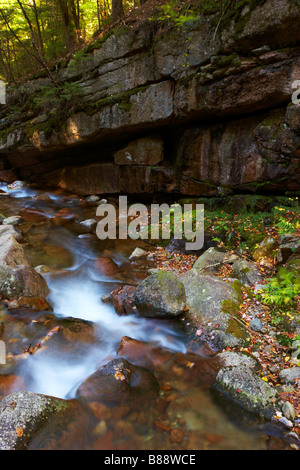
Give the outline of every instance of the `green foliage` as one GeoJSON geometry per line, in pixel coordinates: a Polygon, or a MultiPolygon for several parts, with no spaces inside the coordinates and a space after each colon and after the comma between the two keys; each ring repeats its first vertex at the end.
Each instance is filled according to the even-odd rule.
{"type": "Polygon", "coordinates": [[[205,210],[205,225],[206,231],[212,235],[217,241],[223,241],[226,245],[236,249],[240,248],[245,250],[249,249],[262,240],[266,234],[265,228],[263,222],[264,218],[268,215],[264,212],[252,213],[242,212],[235,214],[229,213],[223,210],[209,211],[205,210]]]}
{"type": "Polygon", "coordinates": [[[276,220],[275,225],[278,230],[279,235],[283,235],[287,233],[293,233],[297,231],[300,227],[300,218],[299,211],[290,209],[292,208],[280,207],[274,207],[274,213],[276,220]]]}
{"type": "Polygon", "coordinates": [[[273,305],[281,307],[282,306],[293,306],[295,303],[297,298],[300,294],[300,278],[297,272],[290,270],[290,271],[285,268],[281,268],[278,273],[276,277],[271,278],[267,284],[265,289],[263,290],[262,297],[264,303],[273,305]]]}
{"type": "Polygon", "coordinates": [[[68,104],[72,103],[81,93],[81,89],[78,83],[74,82],[64,82],[63,84],[57,87],[53,86],[42,86],[40,92],[33,96],[32,101],[34,109],[44,109],[46,110],[50,108],[60,107],[67,103],[68,104]]]}
{"type": "Polygon", "coordinates": [[[158,16],[157,16],[156,20],[164,22],[171,22],[177,26],[178,28],[182,28],[187,22],[192,21],[198,19],[199,16],[194,14],[193,10],[186,8],[182,10],[181,3],[179,0],[171,0],[166,3],[160,7],[158,16]]]}
{"type": "MultiPolygon", "coordinates": [[[[89,45],[97,43],[100,33],[108,29],[111,23],[112,5],[112,0],[101,1],[51,0],[38,0],[28,2],[21,0],[22,5],[32,27],[32,32],[17,0],[0,0],[0,75],[8,81],[16,83],[20,77],[28,76],[43,77],[47,76],[41,62],[37,62],[35,58],[37,51],[33,45],[34,42],[40,54],[51,70],[54,64],[59,67],[58,61],[62,58],[69,58],[75,51],[75,62],[79,59],[83,48],[85,53],[92,50],[89,45]],[[61,12],[64,7],[64,14],[61,12]]],[[[124,12],[127,13],[135,7],[136,3],[132,0],[123,0],[124,12]]],[[[104,39],[100,38],[98,45],[104,39]]]]}

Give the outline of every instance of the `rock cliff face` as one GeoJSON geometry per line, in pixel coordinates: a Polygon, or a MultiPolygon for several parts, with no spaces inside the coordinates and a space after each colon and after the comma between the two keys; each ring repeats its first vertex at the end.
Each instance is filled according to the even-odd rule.
{"type": "Polygon", "coordinates": [[[170,29],[161,34],[147,23],[137,26],[134,22],[114,29],[95,44],[56,67],[56,74],[61,83],[59,98],[54,92],[50,80],[42,74],[25,82],[16,90],[8,90],[8,105],[0,110],[0,179],[9,181],[17,178],[29,181],[60,186],[78,194],[141,193],[163,192],[195,196],[223,195],[237,192],[294,193],[300,190],[299,164],[300,154],[300,105],[292,103],[295,81],[300,80],[300,5],[293,0],[255,0],[238,3],[234,14],[219,24],[215,17],[208,16],[186,23],[183,29],[170,29]]]}

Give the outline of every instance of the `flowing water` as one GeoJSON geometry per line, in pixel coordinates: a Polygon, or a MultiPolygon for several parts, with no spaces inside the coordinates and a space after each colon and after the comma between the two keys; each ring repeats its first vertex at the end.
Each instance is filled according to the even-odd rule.
{"type": "MultiPolygon", "coordinates": [[[[145,276],[146,268],[138,264],[129,264],[128,257],[136,246],[137,241],[100,241],[95,236],[85,233],[78,222],[95,216],[96,207],[87,206],[78,197],[58,191],[46,192],[26,186],[22,188],[11,188],[2,183],[0,199],[0,212],[6,216],[20,215],[24,221],[19,227],[24,237],[23,246],[32,266],[46,265],[51,268],[50,272],[43,274],[51,291],[47,299],[54,312],[34,312],[29,309],[9,310],[9,314],[19,323],[25,322],[27,329],[55,325],[55,320],[76,319],[84,325],[93,325],[93,341],[72,339],[67,344],[59,343],[40,354],[33,354],[24,361],[17,372],[24,380],[13,383],[12,390],[27,390],[70,400],[74,399],[79,385],[99,368],[117,356],[117,350],[122,338],[127,337],[152,344],[171,353],[187,353],[188,337],[177,322],[145,319],[136,315],[118,316],[111,304],[100,301],[103,295],[124,284],[137,284],[145,276]],[[100,270],[97,261],[103,257],[113,259],[115,268],[111,273],[100,270]]],[[[59,429],[54,441],[39,442],[39,446],[46,448],[138,449],[156,450],[161,449],[266,449],[273,442],[281,442],[283,436],[277,428],[241,418],[240,411],[236,416],[234,409],[218,402],[205,387],[189,380],[176,361],[170,370],[160,371],[160,400],[153,406],[146,395],[143,403],[131,404],[127,406],[104,407],[90,415],[91,406],[86,409],[87,420],[81,433],[77,428],[62,439],[59,429]],[[179,437],[171,433],[172,429],[180,430],[179,437]]],[[[20,353],[21,339],[11,338],[11,345],[20,353]]],[[[200,356],[205,357],[205,348],[200,349],[200,356]]]]}

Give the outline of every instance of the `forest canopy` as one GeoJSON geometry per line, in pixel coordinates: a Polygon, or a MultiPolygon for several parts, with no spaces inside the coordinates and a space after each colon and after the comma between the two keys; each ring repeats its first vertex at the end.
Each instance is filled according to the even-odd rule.
{"type": "MultiPolygon", "coordinates": [[[[0,79],[8,83],[17,85],[20,80],[41,70],[48,75],[56,86],[55,73],[56,67],[66,58],[84,49],[86,45],[95,41],[109,29],[130,16],[136,21],[139,17],[150,22],[154,19],[166,26],[174,25],[181,28],[187,22],[198,18],[203,15],[214,15],[216,33],[222,21],[226,21],[226,17],[238,17],[245,5],[252,7],[253,0],[104,0],[0,0],[0,79]],[[145,10],[144,17],[140,10],[145,10]]],[[[266,0],[254,0],[262,3],[266,0]]]]}
{"type": "Polygon", "coordinates": [[[33,0],[0,0],[0,78],[8,82],[15,82],[21,77],[42,68],[71,53],[90,40],[127,12],[145,2],[145,0],[33,0]]]}

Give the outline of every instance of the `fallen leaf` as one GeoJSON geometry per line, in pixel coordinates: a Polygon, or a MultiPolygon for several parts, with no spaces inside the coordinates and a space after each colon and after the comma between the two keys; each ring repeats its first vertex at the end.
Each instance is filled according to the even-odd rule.
{"type": "Polygon", "coordinates": [[[22,427],[18,427],[16,430],[16,433],[18,437],[22,437],[23,435],[23,429],[22,427]]]}

